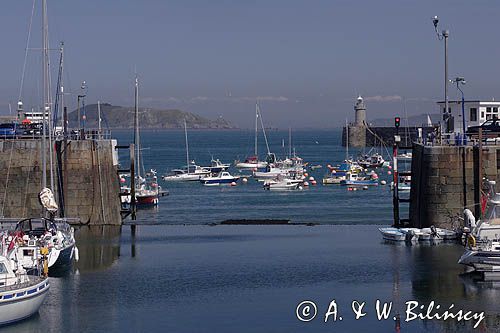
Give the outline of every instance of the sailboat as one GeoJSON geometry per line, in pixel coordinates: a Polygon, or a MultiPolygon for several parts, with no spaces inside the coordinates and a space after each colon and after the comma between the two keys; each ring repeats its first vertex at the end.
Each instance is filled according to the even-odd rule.
{"type": "Polygon", "coordinates": [[[259,108],[258,103],[256,103],[255,122],[255,127],[254,150],[254,155],[246,158],[244,162],[236,161],[235,164],[236,168],[243,169],[253,169],[258,168],[256,169],[265,168],[269,163],[264,161],[259,161],[258,156],[258,132],[259,108]]]}
{"type": "Polygon", "coordinates": [[[161,178],[165,181],[199,181],[204,178],[210,175],[211,171],[208,169],[195,165],[190,162],[189,155],[189,149],[186,120],[184,118],[184,132],[185,136],[186,156],[186,169],[173,169],[170,174],[165,175],[161,178]]]}
{"type": "Polygon", "coordinates": [[[160,192],[160,188],[157,182],[156,171],[151,169],[149,173],[145,173],[142,157],[140,142],[139,120],[138,97],[139,86],[138,79],[136,76],[135,81],[135,90],[134,123],[134,141],[136,152],[136,181],[135,196],[137,205],[157,205],[160,192]]]}
{"type": "Polygon", "coordinates": [[[347,120],[345,125],[346,131],[345,133],[346,137],[346,143],[345,160],[341,164],[334,167],[328,166],[330,173],[326,175],[323,179],[323,185],[329,185],[333,184],[337,185],[346,180],[349,173],[357,173],[363,171],[363,168],[356,164],[356,165],[351,162],[349,158],[349,129],[348,125],[347,120]]]}

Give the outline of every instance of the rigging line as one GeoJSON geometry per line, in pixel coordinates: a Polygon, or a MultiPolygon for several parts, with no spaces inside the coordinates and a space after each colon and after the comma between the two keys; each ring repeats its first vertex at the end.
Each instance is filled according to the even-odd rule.
{"type": "Polygon", "coordinates": [[[262,115],[261,114],[260,107],[257,103],[257,108],[260,121],[262,128],[265,141],[268,155],[270,155],[270,150],[268,142],[267,137],[263,123],[262,115]]]}
{"type": "Polygon", "coordinates": [[[7,172],[5,185],[4,192],[3,200],[2,205],[2,211],[0,215],[1,216],[3,217],[4,215],[4,209],[6,200],[8,185],[10,173],[12,158],[14,145],[14,141],[11,141],[11,149],[9,159],[9,163],[7,172]]]}
{"type": "Polygon", "coordinates": [[[22,217],[25,217],[27,212],[26,211],[27,207],[26,203],[27,203],[28,194],[29,186],[29,181],[32,168],[31,166],[33,157],[35,156],[35,153],[31,153],[33,154],[29,154],[30,156],[28,164],[28,173],[26,179],[25,193],[23,205],[23,212],[22,217]]]}
{"type": "Polygon", "coordinates": [[[23,66],[21,79],[18,102],[19,100],[20,102],[24,83],[25,74],[26,70],[28,53],[31,35],[32,25],[34,15],[35,7],[36,0],[33,0],[33,3],[31,16],[30,20],[28,33],[25,51],[25,54],[23,66]]]}

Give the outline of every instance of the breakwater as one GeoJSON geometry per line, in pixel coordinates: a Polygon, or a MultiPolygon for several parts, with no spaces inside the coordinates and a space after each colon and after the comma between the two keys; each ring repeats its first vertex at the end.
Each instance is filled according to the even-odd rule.
{"type": "MultiPolygon", "coordinates": [[[[60,209],[66,217],[78,218],[82,224],[121,224],[119,186],[117,171],[118,163],[115,151],[116,140],[70,140],[56,142],[53,159],[54,181],[54,191],[56,195],[60,209]]],[[[0,216],[8,218],[20,218],[41,215],[41,208],[38,197],[42,184],[42,176],[41,139],[21,139],[19,140],[0,140],[0,168],[2,172],[0,176],[0,216]]],[[[47,184],[50,184],[50,173],[47,172],[47,184]]]]}
{"type": "MultiPolygon", "coordinates": [[[[435,132],[435,127],[400,127],[397,131],[395,127],[372,127],[364,126],[348,125],[349,141],[349,146],[359,148],[366,147],[381,146],[381,141],[386,145],[391,147],[394,143],[394,137],[397,133],[401,138],[401,144],[405,145],[407,142],[409,146],[413,142],[426,141],[431,133],[435,132]],[[422,140],[419,139],[419,128],[422,130],[422,140]]],[[[346,137],[346,128],[344,125],[342,133],[342,145],[346,146],[347,142],[346,137]]]]}
{"type": "Polygon", "coordinates": [[[500,165],[500,146],[483,146],[480,154],[479,146],[426,146],[418,144],[413,146],[412,173],[412,181],[410,199],[410,222],[412,226],[421,228],[433,225],[444,228],[452,228],[452,216],[461,216],[465,205],[478,217],[480,213],[480,196],[484,186],[483,178],[498,181],[500,165]],[[462,169],[465,165],[465,173],[462,169]]]}

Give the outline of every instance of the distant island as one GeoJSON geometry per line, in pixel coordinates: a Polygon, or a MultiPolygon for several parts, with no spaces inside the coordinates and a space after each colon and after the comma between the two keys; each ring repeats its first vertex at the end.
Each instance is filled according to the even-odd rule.
{"type": "MultiPolygon", "coordinates": [[[[139,121],[141,129],[179,129],[184,127],[184,119],[188,128],[203,129],[233,129],[237,128],[228,121],[221,117],[215,120],[211,120],[195,114],[175,109],[164,109],[164,110],[148,108],[139,108],[139,121]]],[[[129,107],[115,106],[108,103],[101,103],[101,112],[102,126],[106,128],[123,129],[134,127],[134,107],[129,107]]],[[[81,117],[85,113],[86,117],[85,127],[90,128],[98,128],[97,104],[85,105],[85,112],[82,107],[80,110],[81,117]]],[[[78,110],[74,110],[68,115],[70,127],[78,127],[78,110]]]]}

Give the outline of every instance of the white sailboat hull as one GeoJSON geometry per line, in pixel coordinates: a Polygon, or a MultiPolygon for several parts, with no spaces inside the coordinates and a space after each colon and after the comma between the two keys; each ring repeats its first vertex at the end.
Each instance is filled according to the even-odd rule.
{"type": "Polygon", "coordinates": [[[21,288],[17,288],[0,292],[0,325],[4,325],[16,322],[32,316],[38,311],[44,300],[50,287],[47,278],[36,284],[31,284],[28,286],[21,288]],[[10,297],[7,299],[3,298],[10,297]]]}

